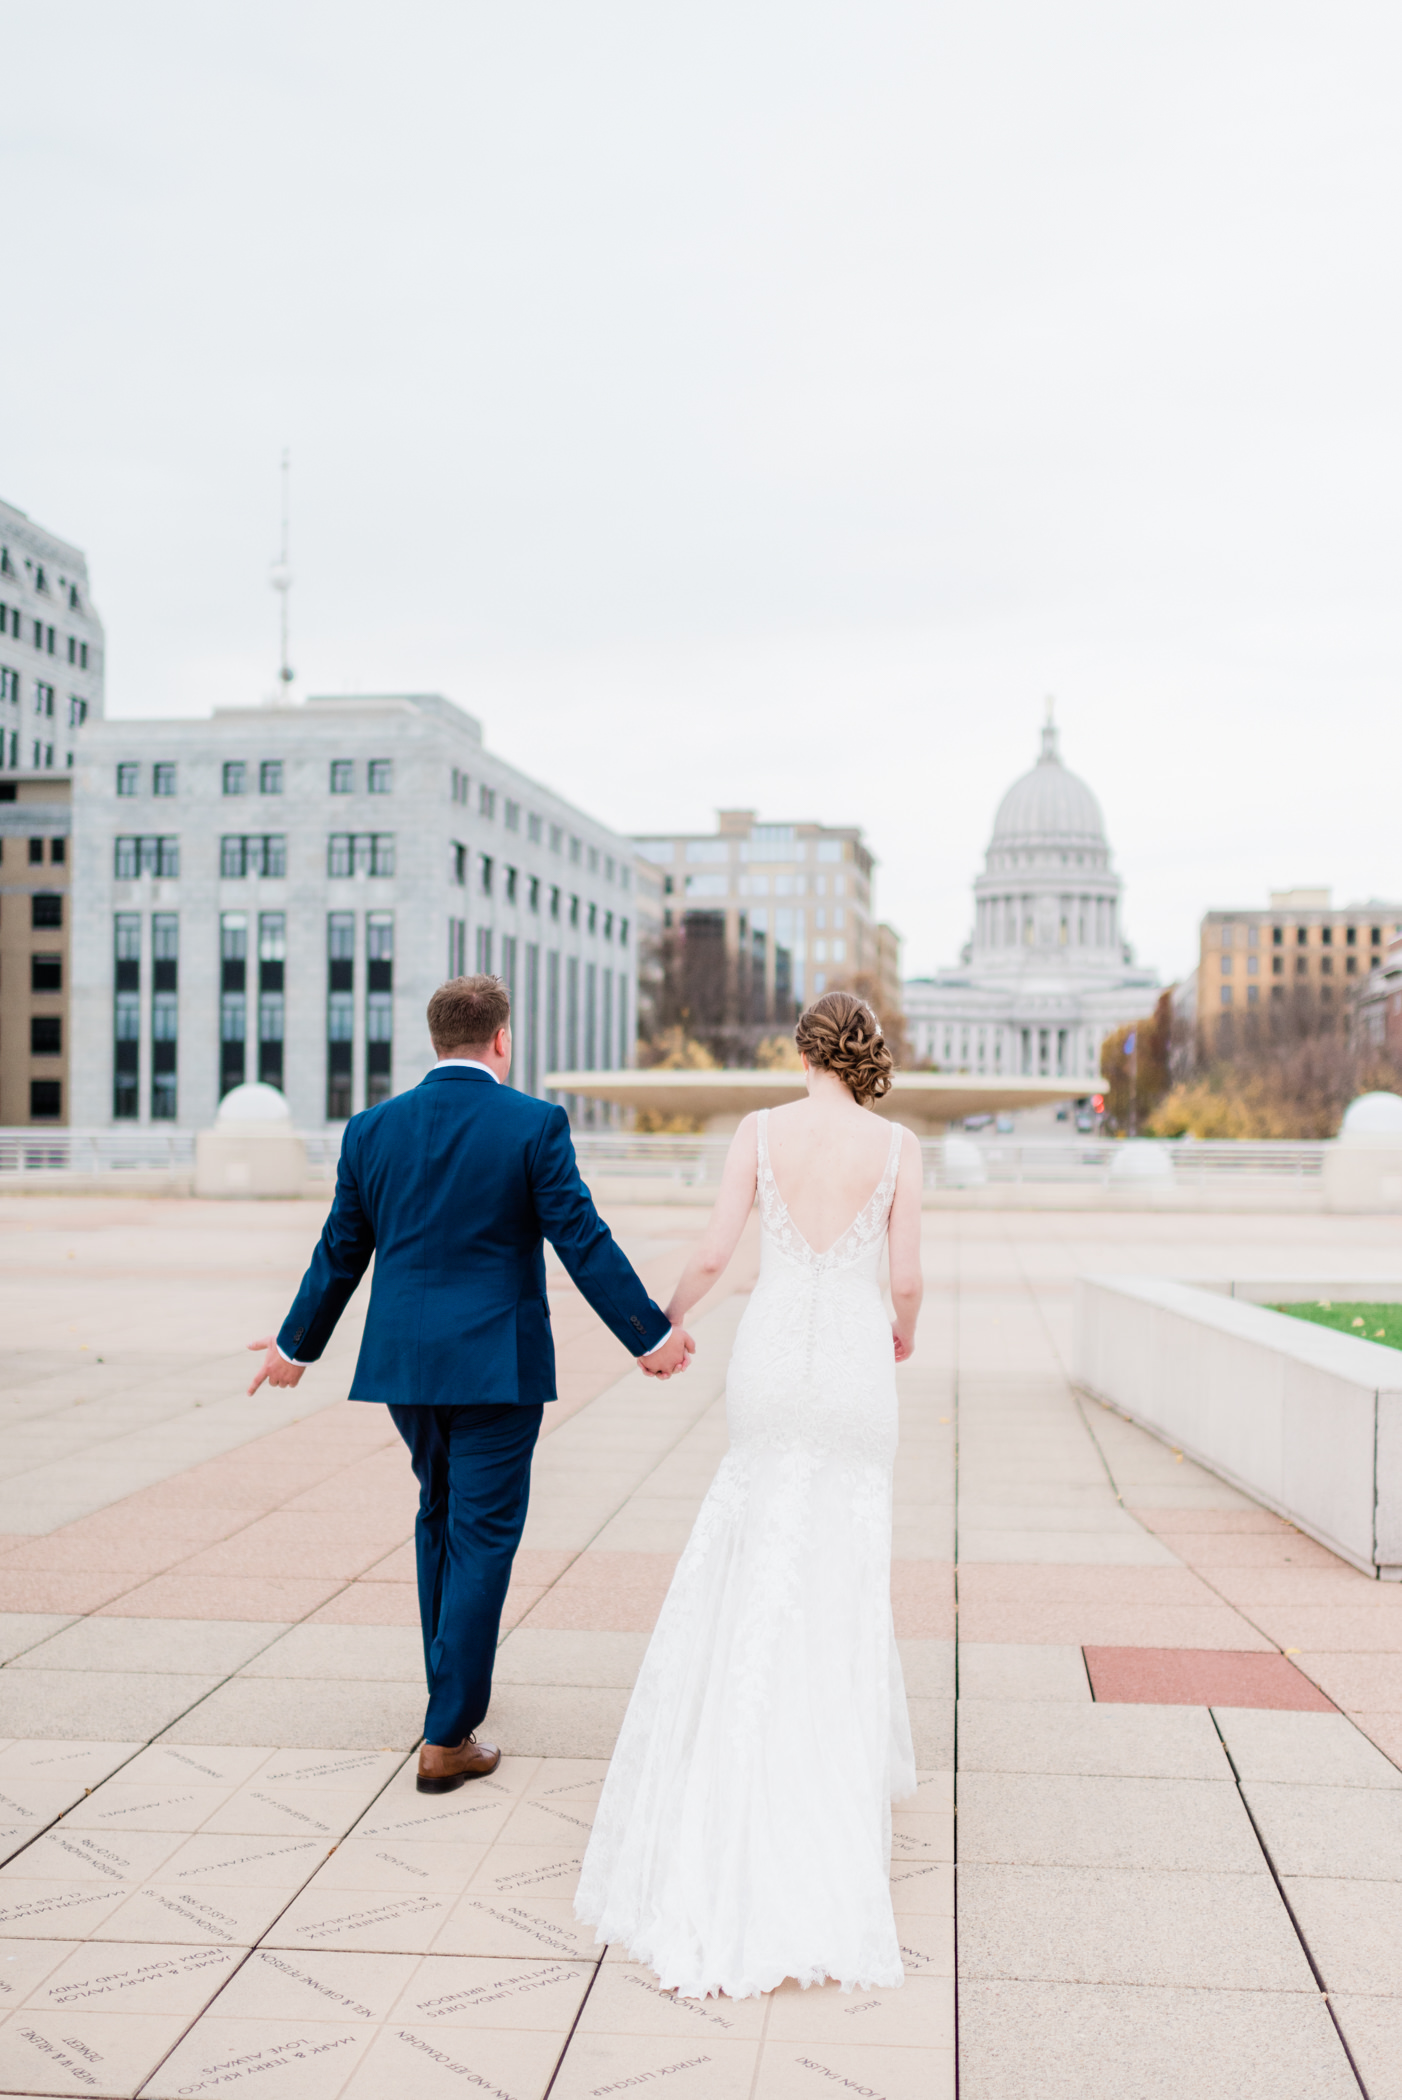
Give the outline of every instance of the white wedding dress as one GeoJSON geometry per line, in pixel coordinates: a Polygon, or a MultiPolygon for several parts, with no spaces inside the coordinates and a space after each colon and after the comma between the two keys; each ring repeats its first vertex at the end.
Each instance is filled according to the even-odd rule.
{"type": "Polygon", "coordinates": [[[891,1328],[879,1276],[900,1158],[901,1128],[893,1126],[887,1164],[873,1196],[832,1248],[815,1254],[794,1225],[774,1183],[764,1110],[758,1118],[757,1173],[763,1247],[759,1279],[737,1333],[726,1386],[730,1442],[681,1558],[637,1680],[600,1801],[576,1900],[577,1915],[685,1996],[754,1996],[793,1976],[805,1985],[835,1978],[844,1988],[900,1984],[903,1974],[889,1891],[891,1801],[915,1790],[913,1747],[890,1605],[891,1505],[898,1416],[891,1328]]]}

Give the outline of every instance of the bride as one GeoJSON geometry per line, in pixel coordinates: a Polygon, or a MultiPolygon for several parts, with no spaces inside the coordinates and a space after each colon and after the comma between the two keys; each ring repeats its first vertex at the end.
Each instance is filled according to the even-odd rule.
{"type": "Polygon", "coordinates": [[[635,1686],[603,1792],[576,1898],[576,1913],[685,1997],[759,1995],[787,1979],[865,1988],[904,1979],[889,1891],[890,1801],[915,1790],[914,1755],[890,1604],[892,1472],[898,1435],[894,1365],[910,1356],[920,1302],[920,1151],[913,1134],[872,1114],[865,1105],[889,1091],[892,1060],[871,1010],[850,993],[832,992],[804,1012],[796,1032],[809,1098],[744,1118],[731,1145],[715,1211],[666,1311],[678,1324],[729,1263],[758,1191],[762,1237],[760,1277],[737,1333],[726,1389],[730,1442],[683,1553],[635,1686]],[[884,1311],[879,1270],[887,1246],[894,1325],[884,1311]]]}

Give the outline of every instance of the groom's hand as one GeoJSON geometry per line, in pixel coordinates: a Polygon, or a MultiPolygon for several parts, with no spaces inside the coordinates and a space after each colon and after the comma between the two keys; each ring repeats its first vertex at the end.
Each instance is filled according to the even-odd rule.
{"type": "Polygon", "coordinates": [[[274,1337],[268,1337],[249,1343],[248,1348],[252,1351],[264,1351],[264,1360],[248,1389],[250,1397],[265,1380],[275,1387],[296,1387],[306,1366],[287,1362],[277,1349],[274,1337]]]}
{"type": "Polygon", "coordinates": [[[647,1375],[665,1379],[686,1369],[695,1351],[694,1339],[681,1327],[677,1326],[666,1340],[656,1351],[639,1357],[636,1361],[647,1375]]]}

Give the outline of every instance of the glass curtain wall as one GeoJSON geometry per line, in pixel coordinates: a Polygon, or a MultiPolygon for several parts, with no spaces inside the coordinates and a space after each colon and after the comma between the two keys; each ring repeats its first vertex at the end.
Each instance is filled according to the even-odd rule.
{"type": "Polygon", "coordinates": [[[113,1116],[119,1120],[135,1120],[138,1112],[140,1021],[140,983],[141,921],[139,913],[117,913],[114,922],[114,1075],[113,1116]]]}
{"type": "Polygon", "coordinates": [[[247,912],[229,912],[221,915],[221,1007],[220,1098],[246,1080],[247,1006],[247,912]]]}
{"type": "Polygon", "coordinates": [[[284,1083],[286,918],[283,912],[260,913],[258,945],[259,984],[258,1035],[258,1076],[260,1081],[282,1090],[284,1083]]]}
{"type": "Polygon", "coordinates": [[[354,976],[355,922],[353,913],[330,913],[328,917],[327,1097],[327,1121],[346,1121],[352,1113],[352,1063],[354,1032],[354,976]]]}
{"type": "Polygon", "coordinates": [[[366,1104],[370,1107],[392,1095],[394,921],[391,913],[369,913],[366,922],[367,989],[366,1004],[366,1104]]]}
{"type": "Polygon", "coordinates": [[[179,920],[175,913],[152,914],[152,1028],[151,1116],[153,1120],[176,1120],[177,1108],[179,920]]]}

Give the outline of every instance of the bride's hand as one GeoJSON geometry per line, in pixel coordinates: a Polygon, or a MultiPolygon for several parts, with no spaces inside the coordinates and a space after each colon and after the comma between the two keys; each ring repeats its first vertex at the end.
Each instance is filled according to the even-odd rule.
{"type": "Polygon", "coordinates": [[[909,1360],[913,1354],[913,1341],[906,1340],[902,1335],[898,1325],[894,1324],[892,1328],[895,1360],[899,1363],[909,1360]]]}

